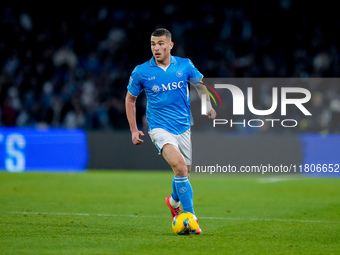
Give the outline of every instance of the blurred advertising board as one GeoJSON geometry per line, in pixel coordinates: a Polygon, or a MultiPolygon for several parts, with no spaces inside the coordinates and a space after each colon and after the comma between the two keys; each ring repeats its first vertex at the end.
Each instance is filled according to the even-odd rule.
{"type": "Polygon", "coordinates": [[[88,161],[88,151],[87,138],[86,134],[83,130],[77,129],[47,128],[0,128],[0,169],[9,172],[34,172],[38,171],[45,172],[83,172],[86,170],[88,161]]]}

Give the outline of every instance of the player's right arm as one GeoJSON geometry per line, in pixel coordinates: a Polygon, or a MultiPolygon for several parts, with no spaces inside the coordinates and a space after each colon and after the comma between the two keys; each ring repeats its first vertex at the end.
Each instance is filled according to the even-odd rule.
{"type": "Polygon", "coordinates": [[[136,120],[136,101],[137,97],[134,96],[128,91],[126,95],[125,103],[126,105],[126,113],[132,136],[132,141],[134,145],[138,145],[144,142],[143,140],[139,138],[140,134],[142,136],[144,136],[144,133],[142,131],[138,130],[136,120]]]}
{"type": "Polygon", "coordinates": [[[138,137],[140,136],[144,136],[144,133],[142,131],[138,130],[136,119],[136,103],[137,97],[140,93],[143,88],[142,84],[139,77],[138,71],[138,67],[136,67],[132,72],[127,89],[128,90],[127,92],[125,101],[126,113],[132,136],[132,141],[134,145],[138,145],[144,142],[143,140],[138,137]]]}

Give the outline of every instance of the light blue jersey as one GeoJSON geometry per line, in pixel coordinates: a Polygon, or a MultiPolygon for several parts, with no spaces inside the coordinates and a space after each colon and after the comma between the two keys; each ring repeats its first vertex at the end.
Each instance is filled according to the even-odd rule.
{"type": "Polygon", "coordinates": [[[188,130],[191,125],[190,98],[189,87],[189,80],[193,85],[197,85],[203,76],[195,67],[189,59],[171,56],[171,63],[166,70],[163,69],[157,65],[153,57],[148,61],[136,67],[132,72],[127,89],[133,96],[137,97],[144,88],[147,96],[147,105],[146,112],[149,129],[160,128],[164,129],[174,134],[180,134],[188,130]]]}

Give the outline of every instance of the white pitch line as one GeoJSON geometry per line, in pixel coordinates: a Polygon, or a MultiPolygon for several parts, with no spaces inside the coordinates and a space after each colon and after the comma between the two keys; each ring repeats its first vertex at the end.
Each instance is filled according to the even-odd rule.
{"type": "MultiPolygon", "coordinates": [[[[56,212],[29,212],[14,211],[10,212],[0,212],[0,214],[10,214],[33,215],[45,215],[68,216],[86,216],[109,217],[123,217],[140,218],[165,218],[165,216],[157,215],[140,215],[118,214],[106,214],[88,213],[56,212]]],[[[316,220],[309,220],[289,219],[285,219],[253,218],[248,218],[226,217],[206,217],[203,216],[198,218],[200,219],[213,220],[218,220],[241,221],[255,221],[278,222],[285,222],[308,223],[317,223],[338,222],[338,221],[316,220]]]]}
{"type": "Polygon", "coordinates": [[[262,184],[270,183],[274,183],[286,181],[296,180],[296,178],[261,178],[257,180],[257,183],[262,184]]]}

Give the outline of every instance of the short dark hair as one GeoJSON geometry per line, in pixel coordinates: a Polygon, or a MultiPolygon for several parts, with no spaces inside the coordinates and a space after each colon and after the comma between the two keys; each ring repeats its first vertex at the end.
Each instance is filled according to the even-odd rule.
{"type": "Polygon", "coordinates": [[[163,36],[164,36],[164,35],[170,39],[170,41],[172,40],[172,36],[169,30],[168,30],[164,28],[159,28],[155,30],[151,35],[152,36],[158,37],[163,36]]]}

